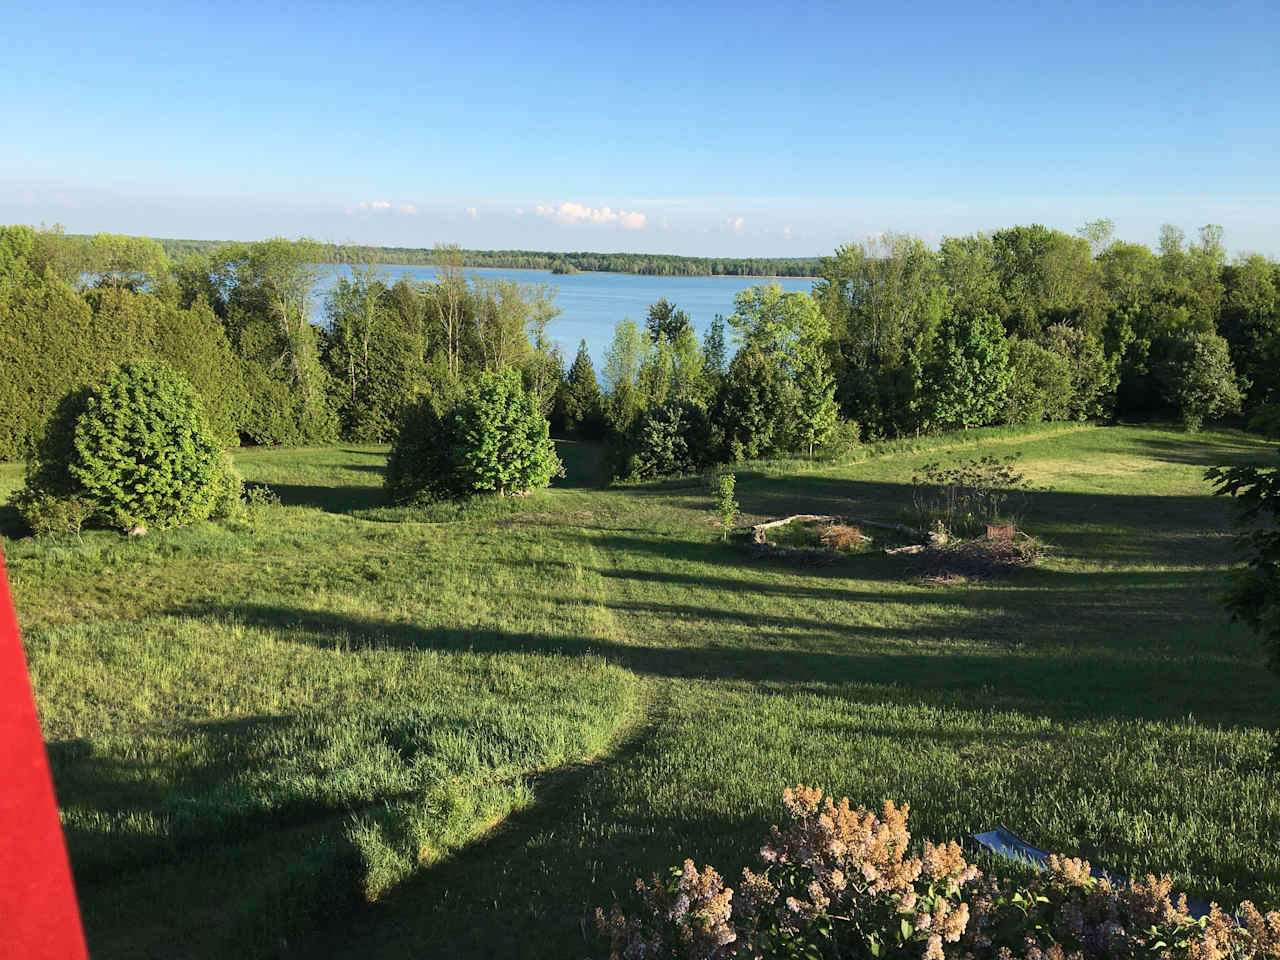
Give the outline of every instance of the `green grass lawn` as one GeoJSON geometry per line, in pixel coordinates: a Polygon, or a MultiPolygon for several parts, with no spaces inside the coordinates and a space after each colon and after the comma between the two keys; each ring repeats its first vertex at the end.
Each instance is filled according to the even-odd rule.
{"type": "MultiPolygon", "coordinates": [[[[917,837],[949,839],[1004,823],[1038,845],[1085,856],[1116,871],[1170,873],[1192,896],[1280,905],[1280,682],[1263,670],[1256,638],[1228,622],[1217,603],[1232,558],[1224,504],[1209,495],[1206,465],[1273,458],[1269,448],[1242,433],[1046,426],[865,447],[851,464],[759,463],[737,470],[745,523],[801,512],[897,522],[909,504],[909,476],[928,459],[1022,452],[1021,466],[1037,485],[1023,526],[1053,546],[1044,565],[1004,581],[931,587],[910,581],[901,560],[871,551],[819,568],[759,559],[719,537],[709,490],[697,479],[599,490],[599,451],[581,444],[561,444],[569,475],[553,489],[505,503],[482,501],[464,511],[394,511],[380,490],[383,447],[242,451],[236,461],[249,481],[271,485],[282,500],[249,529],[208,523],[131,541],[100,530],[60,541],[4,540],[94,956],[588,956],[579,920],[588,908],[626,895],[635,876],[692,857],[736,877],[778,815],[781,788],[802,780],[865,804],[907,800],[917,837]]],[[[0,493],[21,481],[20,468],[0,466],[0,493]]],[[[5,511],[0,530],[15,536],[21,525],[5,511]]]]}

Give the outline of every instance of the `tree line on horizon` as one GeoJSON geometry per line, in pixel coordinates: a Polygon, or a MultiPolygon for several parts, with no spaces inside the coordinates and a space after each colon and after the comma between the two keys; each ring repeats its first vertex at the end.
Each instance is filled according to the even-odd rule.
{"type": "MultiPolygon", "coordinates": [[[[477,250],[458,248],[464,267],[549,270],[557,273],[608,272],[661,276],[685,276],[689,277],[734,276],[814,277],[820,258],[717,258],[659,254],[531,251],[525,250],[477,250]]],[[[353,263],[392,266],[435,265],[438,247],[416,248],[342,244],[327,244],[322,247],[323,262],[339,264],[353,263]]],[[[206,255],[233,242],[159,238],[157,242],[170,260],[179,261],[189,255],[206,255]]]]}
{"type": "Polygon", "coordinates": [[[454,246],[432,250],[438,273],[428,282],[391,281],[372,264],[356,264],[320,303],[313,292],[325,248],[309,240],[227,244],[173,262],[155,240],[104,234],[86,240],[22,226],[0,230],[0,459],[24,457],[63,396],[130,359],[163,359],[193,384],[219,443],[296,445],[348,440],[389,442],[409,409],[426,397],[446,406],[478,375],[514,372],[557,431],[606,439],[615,476],[652,476],[753,457],[812,452],[855,435],[876,438],[990,424],[1069,419],[1181,417],[1188,425],[1274,403],[1280,352],[1280,266],[1259,254],[1227,259],[1220,228],[1206,226],[1192,242],[1172,226],[1162,232],[1159,249],[1113,241],[1109,223],[1099,220],[1075,236],[1036,225],[945,239],[935,251],[913,236],[893,234],[843,246],[819,262],[812,294],[787,292],[765,283],[739,293],[732,316],[718,319],[701,342],[679,305],[660,299],[641,324],[622,319],[597,368],[584,343],[569,365],[546,333],[558,312],[549,286],[465,276],[465,253],[454,246]]]}

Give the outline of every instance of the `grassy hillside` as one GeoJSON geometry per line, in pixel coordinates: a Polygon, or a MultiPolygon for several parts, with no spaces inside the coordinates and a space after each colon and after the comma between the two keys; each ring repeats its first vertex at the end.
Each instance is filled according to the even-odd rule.
{"type": "MultiPolygon", "coordinates": [[[[894,520],[909,502],[909,476],[926,460],[1016,451],[1038,485],[1024,525],[1054,546],[1048,562],[1009,581],[929,586],[912,581],[898,559],[870,552],[824,568],[754,560],[714,530],[709,492],[695,480],[600,491],[595,449],[562,444],[570,475],[556,489],[449,522],[413,522],[382,505],[379,447],[245,451],[236,459],[249,480],[270,484],[283,500],[247,531],[207,524],[130,542],[104,532],[62,542],[5,541],[94,956],[587,956],[578,918],[627,891],[634,876],[692,856],[736,874],[777,814],[782,786],[804,780],[860,802],[909,801],[917,837],[952,838],[1002,822],[1041,846],[1084,855],[1117,871],[1171,873],[1192,895],[1280,904],[1280,767],[1275,752],[1280,684],[1262,669],[1255,638],[1227,622],[1215,600],[1231,558],[1223,504],[1208,495],[1204,466],[1270,454],[1244,434],[1049,426],[866,449],[851,465],[760,464],[737,472],[747,519],[805,511],[894,520]]],[[[18,483],[20,470],[2,467],[0,485],[18,483]]]]}

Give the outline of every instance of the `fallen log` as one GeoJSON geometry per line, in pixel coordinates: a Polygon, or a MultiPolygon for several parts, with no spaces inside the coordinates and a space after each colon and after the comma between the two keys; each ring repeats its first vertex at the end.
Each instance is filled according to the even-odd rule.
{"type": "Polygon", "coordinates": [[[808,522],[844,523],[860,527],[864,526],[888,530],[907,536],[923,540],[925,535],[919,531],[903,525],[827,515],[799,514],[755,525],[752,529],[754,542],[763,543],[767,541],[765,531],[790,524],[795,521],[808,522]]]}

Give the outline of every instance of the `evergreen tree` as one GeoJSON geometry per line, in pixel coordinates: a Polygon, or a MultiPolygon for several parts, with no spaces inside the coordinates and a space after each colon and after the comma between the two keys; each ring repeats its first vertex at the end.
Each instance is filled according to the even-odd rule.
{"type": "Polygon", "coordinates": [[[574,360],[563,383],[561,407],[565,430],[581,435],[592,437],[598,436],[602,426],[602,398],[588,350],[586,340],[582,339],[574,360]]]}
{"type": "Polygon", "coordinates": [[[727,460],[738,461],[764,456],[784,447],[786,428],[795,407],[795,387],[780,366],[777,357],[768,356],[750,346],[740,351],[729,364],[728,372],[717,396],[713,416],[713,445],[719,448],[721,456],[727,460]]]}
{"type": "Polygon", "coordinates": [[[611,453],[613,476],[628,479],[644,479],[692,473],[706,465],[708,458],[708,421],[705,408],[697,402],[678,399],[652,407],[634,421],[621,445],[611,453]]]}

